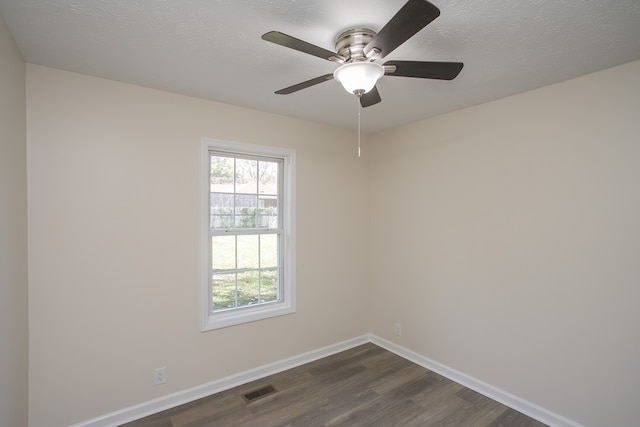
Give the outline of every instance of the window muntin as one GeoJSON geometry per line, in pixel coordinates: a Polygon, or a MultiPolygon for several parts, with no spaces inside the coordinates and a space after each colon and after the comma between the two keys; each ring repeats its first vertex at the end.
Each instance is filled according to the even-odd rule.
{"type": "Polygon", "coordinates": [[[205,180],[206,204],[206,242],[203,246],[206,254],[206,278],[203,282],[203,331],[289,313],[295,312],[294,251],[294,214],[293,209],[295,158],[293,151],[245,144],[233,144],[209,140],[205,140],[203,152],[204,161],[203,176],[205,180]]]}

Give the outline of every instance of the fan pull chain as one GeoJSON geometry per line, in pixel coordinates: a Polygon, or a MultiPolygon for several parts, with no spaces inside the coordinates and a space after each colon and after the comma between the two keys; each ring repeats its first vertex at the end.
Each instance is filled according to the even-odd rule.
{"type": "Polygon", "coordinates": [[[358,157],[361,157],[361,110],[361,106],[360,97],[359,96],[355,99],[357,99],[358,109],[358,115],[357,113],[358,119],[358,157]]]}

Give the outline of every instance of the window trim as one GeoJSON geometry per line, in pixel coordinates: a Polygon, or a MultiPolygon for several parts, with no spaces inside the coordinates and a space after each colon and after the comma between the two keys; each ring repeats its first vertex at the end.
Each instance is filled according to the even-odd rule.
{"type": "Polygon", "coordinates": [[[296,309],[296,302],[295,281],[296,277],[295,262],[295,183],[296,161],[295,150],[284,148],[226,141],[209,138],[202,138],[201,145],[200,197],[201,201],[200,213],[201,259],[201,328],[202,332],[294,313],[296,309]],[[210,194],[210,174],[209,153],[210,149],[235,155],[260,156],[275,157],[283,159],[283,205],[282,210],[283,248],[281,272],[283,284],[282,291],[282,302],[277,302],[210,313],[211,286],[210,281],[211,262],[209,233],[210,221],[209,212],[210,194]]]}

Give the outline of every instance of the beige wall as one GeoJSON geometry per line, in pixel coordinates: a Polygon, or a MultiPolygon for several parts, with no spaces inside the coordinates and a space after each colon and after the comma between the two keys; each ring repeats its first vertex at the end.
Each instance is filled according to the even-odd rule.
{"type": "Polygon", "coordinates": [[[640,417],[637,388],[640,381],[640,221],[640,62],[635,62],[544,88],[388,131],[371,137],[371,264],[373,276],[372,332],[444,364],[588,426],[636,426],[640,417]],[[402,323],[402,337],[393,336],[393,322],[402,323]]]}
{"type": "Polygon", "coordinates": [[[27,426],[28,347],[27,236],[27,162],[25,88],[25,65],[4,22],[0,15],[0,347],[0,426],[27,426]]]}
{"type": "Polygon", "coordinates": [[[640,300],[640,226],[639,166],[640,62],[634,63],[371,136],[363,159],[354,156],[354,133],[299,120],[31,65],[27,65],[27,98],[29,125],[30,427],[61,426],[80,421],[317,348],[371,332],[585,425],[632,425],[640,416],[634,387],[640,380],[639,310],[633,305],[640,300]],[[198,156],[201,136],[297,149],[298,314],[206,333],[199,332],[198,277],[198,156]],[[168,384],[156,388],[152,383],[153,368],[168,366],[168,384]],[[403,337],[393,336],[393,322],[402,323],[403,337]]]}
{"type": "Polygon", "coordinates": [[[30,326],[30,427],[68,425],[367,333],[366,303],[363,299],[368,205],[366,159],[355,156],[355,133],[298,120],[27,64],[27,91],[29,128],[30,326]],[[199,160],[201,137],[287,147],[297,150],[297,314],[204,333],[199,331],[199,160]],[[153,386],[153,369],[166,365],[169,382],[162,386],[153,386]]]}

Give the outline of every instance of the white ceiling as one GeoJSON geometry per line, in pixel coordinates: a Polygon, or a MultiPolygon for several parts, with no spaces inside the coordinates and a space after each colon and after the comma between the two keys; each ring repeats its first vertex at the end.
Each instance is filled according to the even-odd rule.
{"type": "MultiPolygon", "coordinates": [[[[333,71],[338,66],[330,62],[264,41],[260,35],[271,30],[277,30],[333,51],[336,36],[344,29],[365,26],[377,31],[399,10],[406,0],[17,0],[0,0],[0,11],[27,62],[252,108],[352,128],[356,126],[357,98],[346,93],[336,81],[329,81],[290,95],[274,95],[274,91],[333,71]]],[[[362,111],[362,130],[373,132],[503,97],[635,60],[640,58],[640,0],[432,0],[441,10],[441,16],[388,56],[384,60],[459,61],[466,65],[454,81],[427,80],[386,76],[377,84],[383,101],[362,111]]]]}

